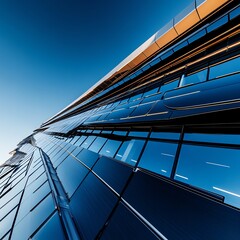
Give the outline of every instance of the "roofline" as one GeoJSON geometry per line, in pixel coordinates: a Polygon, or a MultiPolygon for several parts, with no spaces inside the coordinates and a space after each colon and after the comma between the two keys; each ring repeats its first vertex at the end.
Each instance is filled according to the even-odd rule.
{"type": "Polygon", "coordinates": [[[135,68],[143,63],[148,58],[152,57],[167,45],[181,35],[189,30],[194,26],[221,7],[229,2],[232,2],[233,0],[196,0],[186,8],[172,20],[164,26],[134,51],[107,74],[89,89],[78,98],[66,107],[45,122],[43,123],[46,124],[55,118],[73,107],[77,104],[81,103],[82,100],[87,97],[91,97],[91,93],[103,84],[107,82],[112,80],[117,75],[125,72],[129,72],[135,68]]]}

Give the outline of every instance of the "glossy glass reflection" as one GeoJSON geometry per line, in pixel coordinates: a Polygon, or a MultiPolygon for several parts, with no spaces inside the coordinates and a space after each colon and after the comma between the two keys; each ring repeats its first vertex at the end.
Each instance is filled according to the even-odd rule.
{"type": "Polygon", "coordinates": [[[140,140],[132,139],[132,140],[124,142],[121,147],[117,153],[115,157],[116,159],[124,162],[131,165],[135,166],[138,160],[139,156],[141,152],[145,141],[144,140],[140,140]]]}
{"type": "Polygon", "coordinates": [[[176,172],[175,179],[194,186],[211,191],[217,194],[224,196],[225,198],[224,202],[230,204],[239,208],[240,206],[240,174],[239,176],[240,168],[240,149],[232,149],[216,147],[201,146],[187,145],[185,143],[182,147],[176,172]]]}
{"type": "Polygon", "coordinates": [[[160,174],[164,176],[170,177],[173,164],[174,161],[177,148],[177,144],[172,143],[168,143],[152,141],[148,141],[148,142],[141,158],[139,165],[139,167],[143,168],[156,173],[160,174]]]}
{"type": "Polygon", "coordinates": [[[100,154],[105,156],[112,157],[114,156],[121,143],[121,141],[113,140],[109,139],[103,147],[100,152],[100,154]]]}
{"type": "Polygon", "coordinates": [[[240,57],[233,59],[229,61],[225,62],[210,68],[209,79],[212,79],[221,77],[228,74],[233,73],[240,72],[240,57]]]}

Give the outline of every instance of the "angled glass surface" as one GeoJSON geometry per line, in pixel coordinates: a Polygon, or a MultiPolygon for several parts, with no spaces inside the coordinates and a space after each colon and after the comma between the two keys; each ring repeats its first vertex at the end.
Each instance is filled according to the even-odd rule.
{"type": "Polygon", "coordinates": [[[230,18],[231,20],[240,15],[240,7],[237,7],[237,8],[230,12],[230,18]]]}
{"type": "Polygon", "coordinates": [[[213,23],[208,27],[207,28],[207,32],[210,32],[220,27],[226,23],[228,22],[228,17],[227,15],[223,17],[213,23]]]}
{"type": "Polygon", "coordinates": [[[169,139],[178,140],[180,137],[180,133],[170,132],[162,132],[152,131],[150,137],[151,138],[167,139],[169,139]]]}
{"type": "Polygon", "coordinates": [[[240,135],[238,134],[217,134],[199,133],[185,133],[184,136],[184,140],[192,141],[205,142],[221,143],[232,144],[240,144],[240,135]]]}
{"type": "Polygon", "coordinates": [[[31,239],[37,240],[50,239],[64,240],[66,239],[64,235],[64,234],[59,217],[57,211],[37,232],[31,239]]]}
{"type": "Polygon", "coordinates": [[[133,140],[123,142],[122,146],[120,148],[115,157],[115,159],[122,161],[133,166],[135,166],[138,160],[140,154],[142,150],[143,146],[145,142],[144,140],[140,140],[132,139],[133,140]]]}
{"type": "Polygon", "coordinates": [[[161,86],[160,89],[161,92],[166,92],[166,91],[174,89],[178,87],[179,81],[180,80],[174,80],[176,81],[169,82],[161,86]]]}
{"type": "Polygon", "coordinates": [[[225,75],[235,73],[240,72],[240,57],[233,59],[229,61],[219,64],[210,68],[209,79],[212,79],[221,77],[225,75]]]}
{"type": "Polygon", "coordinates": [[[79,146],[86,140],[87,136],[81,136],[75,143],[76,146],[79,146]]]}
{"type": "Polygon", "coordinates": [[[143,97],[145,97],[149,96],[158,92],[159,88],[158,86],[157,88],[149,89],[151,90],[146,90],[143,95],[143,97]]]}
{"type": "Polygon", "coordinates": [[[109,139],[103,147],[100,152],[100,154],[105,156],[112,157],[114,156],[119,147],[121,143],[121,141],[113,140],[109,139]]]}
{"type": "Polygon", "coordinates": [[[188,42],[191,43],[199,39],[205,35],[206,35],[206,30],[204,29],[200,31],[195,34],[188,39],[188,42]]]}
{"type": "Polygon", "coordinates": [[[13,223],[17,208],[16,208],[12,210],[8,215],[3,218],[1,218],[2,216],[0,218],[0,236],[1,240],[2,238],[11,228],[13,223]]]}
{"type": "Polygon", "coordinates": [[[69,197],[71,197],[79,185],[87,174],[89,170],[76,160],[73,157],[69,156],[57,169],[57,174],[65,190],[69,197]]]}
{"type": "Polygon", "coordinates": [[[177,147],[179,145],[172,143],[168,143],[153,141],[148,141],[148,142],[142,156],[138,166],[142,168],[159,174],[165,176],[170,177],[172,168],[176,153],[177,147]]]}
{"type": "Polygon", "coordinates": [[[139,137],[147,137],[148,136],[148,132],[146,131],[130,131],[128,136],[139,137]]]}
{"type": "Polygon", "coordinates": [[[177,168],[175,176],[176,180],[213,192],[220,195],[224,196],[224,202],[239,208],[240,206],[240,174],[239,176],[240,168],[240,149],[232,149],[217,147],[199,146],[184,144],[182,147],[180,154],[177,168]]]}
{"type": "Polygon", "coordinates": [[[51,194],[50,194],[45,198],[33,209],[13,228],[12,237],[13,240],[18,239],[28,239],[47,218],[54,212],[55,208],[55,206],[51,194]]]}
{"type": "Polygon", "coordinates": [[[94,152],[99,152],[100,150],[107,140],[106,138],[98,137],[97,137],[92,144],[88,149],[94,152]]]}
{"type": "Polygon", "coordinates": [[[95,140],[96,136],[88,136],[86,140],[81,144],[81,147],[86,148],[86,149],[91,145],[94,140],[95,140]]]}
{"type": "Polygon", "coordinates": [[[187,85],[194,84],[206,81],[207,77],[207,71],[209,70],[205,69],[201,71],[190,75],[185,76],[184,75],[181,79],[179,87],[182,87],[187,85]]]}

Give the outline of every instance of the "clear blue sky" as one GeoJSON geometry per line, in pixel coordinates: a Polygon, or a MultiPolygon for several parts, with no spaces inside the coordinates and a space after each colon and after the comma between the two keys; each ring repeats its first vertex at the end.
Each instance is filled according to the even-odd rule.
{"type": "Polygon", "coordinates": [[[18,142],[28,135],[43,122],[55,114],[78,97],[112,69],[121,61],[146,40],[192,2],[191,0],[78,0],[0,0],[0,7],[0,138],[0,162],[7,160],[9,151],[16,147],[18,142]]]}

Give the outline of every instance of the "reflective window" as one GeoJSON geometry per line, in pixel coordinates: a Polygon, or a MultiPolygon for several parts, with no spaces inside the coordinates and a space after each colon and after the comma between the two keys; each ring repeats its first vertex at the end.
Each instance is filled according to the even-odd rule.
{"type": "Polygon", "coordinates": [[[213,23],[208,27],[207,26],[207,31],[210,32],[218,28],[228,22],[228,17],[227,15],[223,17],[213,23]]]}
{"type": "Polygon", "coordinates": [[[148,132],[144,131],[146,132],[135,131],[131,131],[131,133],[130,131],[128,136],[141,137],[147,137],[148,136],[148,132]]]}
{"type": "Polygon", "coordinates": [[[221,77],[228,74],[233,73],[240,72],[240,57],[233,59],[229,61],[225,62],[210,68],[209,80],[210,79],[212,79],[221,77]]]}
{"type": "Polygon", "coordinates": [[[105,155],[103,156],[113,157],[115,154],[121,143],[121,141],[118,141],[109,139],[103,147],[100,152],[100,154],[105,155]]]}
{"type": "Polygon", "coordinates": [[[173,50],[176,52],[177,51],[188,45],[187,41],[185,41],[179,44],[175,47],[174,48],[173,50]]]}
{"type": "Polygon", "coordinates": [[[46,198],[33,208],[22,220],[23,221],[18,222],[18,224],[16,220],[16,225],[14,226],[12,235],[12,239],[28,239],[33,232],[48,218],[50,214],[52,214],[55,209],[55,208],[51,193],[46,198]]]}
{"type": "Polygon", "coordinates": [[[213,147],[203,146],[183,145],[181,151],[177,168],[175,176],[175,179],[194,186],[211,191],[217,194],[224,196],[225,198],[224,202],[240,208],[240,174],[239,176],[240,168],[240,149],[232,149],[213,147]]]}
{"type": "Polygon", "coordinates": [[[215,134],[197,133],[185,133],[184,136],[184,140],[192,141],[207,142],[221,143],[234,144],[240,144],[240,135],[238,134],[215,134]]]}
{"type": "Polygon", "coordinates": [[[55,213],[38,231],[31,239],[37,240],[38,238],[39,240],[46,239],[54,239],[63,240],[65,239],[63,231],[61,225],[59,217],[57,213],[55,213]]]}
{"type": "Polygon", "coordinates": [[[82,143],[81,147],[86,148],[87,148],[91,145],[94,140],[95,140],[96,136],[91,136],[87,137],[87,139],[82,143]]]}
{"type": "Polygon", "coordinates": [[[235,9],[230,13],[230,19],[232,19],[240,15],[240,7],[239,7],[235,9]]]}
{"type": "Polygon", "coordinates": [[[204,70],[190,75],[184,76],[182,77],[180,83],[180,87],[182,87],[186,85],[195,84],[201,82],[206,81],[207,75],[207,69],[204,70]]]}
{"type": "Polygon", "coordinates": [[[150,136],[150,138],[154,138],[165,139],[171,139],[178,140],[180,137],[180,133],[170,132],[159,132],[153,131],[150,136]]]}
{"type": "Polygon", "coordinates": [[[142,95],[142,93],[138,94],[134,96],[131,97],[129,101],[135,101],[139,99],[141,99],[142,95]]]}
{"type": "Polygon", "coordinates": [[[189,41],[187,42],[191,43],[202,37],[206,34],[206,30],[204,29],[195,34],[187,40],[189,41]]]}
{"type": "Polygon", "coordinates": [[[79,141],[75,142],[75,145],[80,146],[83,142],[84,141],[85,141],[87,137],[86,136],[82,136],[77,140],[79,141]]]}
{"type": "Polygon", "coordinates": [[[179,80],[175,80],[177,81],[173,81],[165,84],[161,86],[160,90],[161,92],[165,92],[169,90],[171,90],[178,87],[179,80]]]}
{"type": "Polygon", "coordinates": [[[143,147],[145,141],[144,140],[140,140],[132,139],[134,140],[126,141],[124,142],[121,147],[117,153],[115,157],[116,159],[127,163],[131,165],[135,165],[136,164],[143,147]]]}
{"type": "Polygon", "coordinates": [[[69,156],[57,169],[57,174],[65,190],[70,198],[88,172],[88,169],[83,166],[83,165],[73,158],[74,157],[69,156]]]}
{"type": "Polygon", "coordinates": [[[99,151],[107,140],[106,138],[99,137],[98,136],[89,148],[89,150],[96,152],[100,152],[99,151]]]}
{"type": "Polygon", "coordinates": [[[143,97],[146,97],[150,95],[154,94],[158,92],[159,87],[149,90],[147,90],[143,95],[143,97]]]}
{"type": "Polygon", "coordinates": [[[170,177],[171,173],[172,167],[174,161],[177,148],[177,144],[171,143],[158,142],[152,141],[148,141],[147,145],[142,156],[140,161],[139,166],[143,168],[162,175],[170,177]]]}
{"type": "Polygon", "coordinates": [[[114,131],[113,134],[115,135],[126,136],[127,135],[127,131],[114,131]]]}
{"type": "Polygon", "coordinates": [[[170,50],[167,52],[162,55],[161,56],[162,61],[163,60],[172,55],[173,54],[173,50],[170,50]]]}
{"type": "Polygon", "coordinates": [[[12,225],[16,212],[17,208],[14,209],[14,210],[10,212],[7,216],[2,219],[2,215],[0,218],[1,227],[0,228],[0,236],[1,240],[2,238],[10,229],[12,225]]]}

